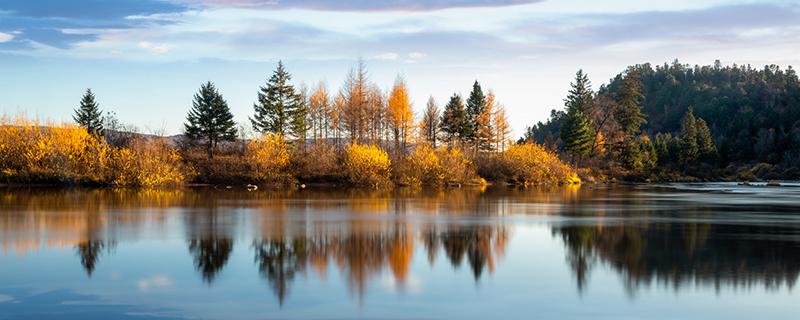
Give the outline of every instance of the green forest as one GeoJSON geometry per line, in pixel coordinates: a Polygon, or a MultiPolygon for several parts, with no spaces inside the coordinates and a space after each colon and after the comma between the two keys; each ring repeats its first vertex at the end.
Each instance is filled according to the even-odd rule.
{"type": "Polygon", "coordinates": [[[717,60],[713,65],[691,66],[676,61],[670,64],[657,65],[645,64],[631,66],[594,91],[586,75],[578,70],[563,109],[551,111],[550,119],[527,128],[521,141],[532,141],[545,145],[596,177],[612,179],[663,181],[785,179],[796,179],[800,174],[800,83],[795,71],[790,67],[783,69],[773,64],[760,68],[736,65],[724,66],[717,60]]]}

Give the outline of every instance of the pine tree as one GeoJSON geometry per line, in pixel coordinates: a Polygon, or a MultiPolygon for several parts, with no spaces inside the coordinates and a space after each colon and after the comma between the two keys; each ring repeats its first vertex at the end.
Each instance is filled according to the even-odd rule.
{"type": "Polygon", "coordinates": [[[471,141],[476,140],[479,129],[479,125],[477,122],[477,118],[483,111],[486,106],[486,98],[480,85],[476,79],[473,85],[472,90],[466,102],[466,108],[468,120],[464,137],[471,141]]]}
{"type": "Polygon", "coordinates": [[[291,109],[289,114],[290,126],[289,131],[298,141],[301,145],[305,145],[307,134],[310,128],[308,119],[309,113],[309,97],[308,88],[303,84],[301,84],[300,91],[297,95],[298,99],[297,100],[298,102],[295,108],[291,109]]]}
{"type": "Polygon", "coordinates": [[[102,113],[99,108],[99,104],[96,102],[95,97],[91,89],[87,89],[83,96],[79,106],[75,111],[75,115],[73,117],[74,121],[91,133],[96,134],[102,134],[103,129],[102,118],[102,113]]]}
{"type": "Polygon", "coordinates": [[[698,139],[696,118],[694,116],[692,107],[689,107],[682,120],[682,128],[680,137],[681,141],[680,158],[682,164],[689,164],[695,161],[699,153],[698,139]]]}
{"type": "Polygon", "coordinates": [[[710,130],[705,120],[699,117],[696,122],[697,131],[697,135],[698,155],[701,160],[712,160],[716,158],[717,152],[717,148],[715,144],[710,130]]]}
{"type": "Polygon", "coordinates": [[[588,114],[591,111],[593,103],[593,96],[588,79],[580,69],[576,74],[576,79],[571,88],[569,94],[565,100],[565,104],[567,111],[560,133],[564,148],[579,163],[581,159],[590,155],[594,146],[596,136],[593,124],[588,114]]]}
{"type": "Polygon", "coordinates": [[[259,132],[268,132],[285,135],[291,132],[291,124],[293,113],[299,108],[300,100],[299,95],[295,92],[295,88],[289,83],[291,76],[285,69],[283,64],[280,60],[273,74],[267,82],[265,86],[259,88],[258,97],[258,102],[254,104],[255,115],[250,120],[255,130],[259,132]]]}
{"type": "Polygon", "coordinates": [[[594,103],[594,94],[591,88],[591,83],[589,80],[587,75],[583,73],[582,68],[576,72],[575,82],[571,84],[571,88],[567,97],[565,100],[565,105],[567,110],[575,109],[579,110],[588,116],[593,111],[594,103]]]}
{"type": "Polygon", "coordinates": [[[436,148],[436,145],[439,132],[439,122],[440,124],[439,108],[435,101],[431,95],[428,100],[425,110],[423,114],[423,118],[421,124],[422,134],[424,139],[432,144],[433,148],[436,148]]]}
{"type": "Polygon", "coordinates": [[[581,111],[573,108],[566,116],[561,128],[561,139],[565,150],[580,162],[581,159],[590,155],[595,141],[595,133],[589,117],[581,111]]]}
{"type": "Polygon", "coordinates": [[[646,122],[646,118],[642,111],[641,103],[644,99],[640,77],[640,72],[636,69],[632,67],[628,71],[623,79],[622,83],[617,96],[618,107],[615,111],[614,115],[617,122],[626,136],[630,136],[638,133],[642,125],[646,122]]]}
{"type": "Polygon", "coordinates": [[[192,140],[203,140],[207,150],[209,158],[213,158],[213,152],[219,142],[224,141],[235,141],[237,132],[236,125],[227,103],[215,87],[210,81],[202,85],[199,91],[194,97],[193,106],[189,112],[187,117],[187,121],[184,125],[185,134],[192,140]]]}
{"type": "Polygon", "coordinates": [[[456,141],[465,139],[469,134],[470,130],[469,118],[462,99],[458,94],[454,94],[450,99],[446,106],[441,118],[440,125],[441,131],[445,134],[445,139],[451,144],[456,141]]]}

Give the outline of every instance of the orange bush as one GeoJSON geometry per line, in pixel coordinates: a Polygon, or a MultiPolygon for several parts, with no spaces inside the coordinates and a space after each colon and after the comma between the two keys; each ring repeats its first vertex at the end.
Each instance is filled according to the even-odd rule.
{"type": "Polygon", "coordinates": [[[442,183],[444,176],[442,165],[434,149],[426,143],[418,146],[407,156],[400,160],[395,169],[396,180],[401,184],[408,185],[438,185],[442,183]]]}
{"type": "Polygon", "coordinates": [[[479,180],[474,163],[469,159],[467,157],[459,147],[440,147],[436,149],[436,154],[441,164],[443,176],[442,177],[444,183],[466,183],[479,180]]]}
{"type": "Polygon", "coordinates": [[[374,187],[390,185],[391,162],[387,153],[379,147],[374,145],[369,145],[353,144],[347,147],[344,162],[344,172],[350,182],[356,185],[372,186],[374,187]]]}

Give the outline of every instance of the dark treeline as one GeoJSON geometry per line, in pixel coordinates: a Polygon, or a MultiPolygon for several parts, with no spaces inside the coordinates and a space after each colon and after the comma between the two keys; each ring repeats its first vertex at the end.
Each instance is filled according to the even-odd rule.
{"type": "Polygon", "coordinates": [[[551,118],[526,129],[525,138],[547,145],[571,157],[574,161],[587,159],[584,165],[613,176],[662,179],[691,179],[686,175],[704,179],[756,179],[797,178],[800,159],[800,82],[792,67],[783,70],[773,64],[760,69],[749,66],[723,66],[717,61],[714,65],[693,67],[676,62],[657,66],[643,64],[630,67],[593,92],[581,71],[566,102],[566,111],[551,111],[551,118]],[[605,166],[601,161],[613,162],[605,166]]]}

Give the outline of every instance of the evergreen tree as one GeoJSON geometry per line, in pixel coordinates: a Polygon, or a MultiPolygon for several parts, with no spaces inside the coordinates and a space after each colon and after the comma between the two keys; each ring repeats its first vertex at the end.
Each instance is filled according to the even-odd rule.
{"type": "Polygon", "coordinates": [[[471,91],[466,103],[466,109],[468,117],[468,122],[465,128],[464,136],[466,139],[473,140],[477,138],[477,134],[479,130],[480,125],[477,120],[478,116],[484,111],[487,101],[482,89],[477,80],[476,80],[473,85],[472,91],[471,91]]]}
{"type": "Polygon", "coordinates": [[[571,83],[571,88],[567,97],[565,100],[565,106],[568,111],[574,109],[579,110],[588,116],[593,111],[594,101],[594,94],[591,88],[591,83],[589,80],[587,75],[583,73],[582,69],[577,71],[574,83],[571,83]]]}
{"type": "Polygon", "coordinates": [[[309,97],[308,88],[303,84],[301,84],[301,89],[298,95],[298,102],[295,108],[291,110],[289,115],[290,123],[290,133],[298,140],[301,145],[305,145],[307,134],[310,128],[310,125],[308,120],[309,114],[309,97]]]}
{"type": "Polygon", "coordinates": [[[73,117],[74,121],[91,133],[96,134],[102,134],[103,129],[102,118],[102,113],[99,108],[99,104],[96,102],[95,97],[91,89],[87,89],[83,96],[79,106],[75,111],[75,113],[73,117]]]}
{"type": "Polygon", "coordinates": [[[641,103],[645,98],[642,92],[642,86],[638,69],[630,68],[624,77],[617,96],[618,107],[614,115],[617,122],[620,126],[624,134],[628,136],[638,133],[642,125],[646,123],[646,118],[642,111],[641,103]]]}
{"type": "Polygon", "coordinates": [[[717,152],[717,148],[715,144],[710,130],[705,120],[699,117],[696,122],[697,131],[697,135],[698,155],[701,160],[712,160],[716,158],[717,152]]]}
{"type": "Polygon", "coordinates": [[[699,151],[696,119],[694,116],[692,107],[689,107],[682,120],[682,128],[680,137],[681,141],[680,158],[682,164],[688,164],[694,162],[699,153],[699,151]]]}
{"type": "Polygon", "coordinates": [[[265,86],[259,88],[258,97],[258,101],[254,105],[255,115],[250,120],[255,130],[259,132],[267,132],[285,135],[291,132],[291,124],[293,117],[298,114],[297,109],[300,108],[300,96],[295,92],[295,88],[289,83],[291,76],[284,67],[283,63],[279,61],[278,65],[273,74],[267,82],[265,86]]]}
{"type": "Polygon", "coordinates": [[[435,101],[433,97],[429,97],[425,110],[423,114],[423,118],[421,124],[422,133],[424,139],[432,144],[433,148],[436,148],[436,145],[439,132],[439,125],[440,121],[439,114],[439,108],[435,101]]]}
{"type": "Polygon", "coordinates": [[[440,125],[441,130],[445,135],[446,140],[451,143],[457,140],[461,140],[468,136],[470,131],[470,127],[469,118],[462,99],[458,94],[454,94],[450,99],[446,106],[441,118],[440,125]]]}
{"type": "Polygon", "coordinates": [[[595,141],[595,133],[590,118],[579,109],[575,108],[569,111],[566,116],[563,123],[560,136],[565,150],[576,159],[579,164],[581,159],[590,155],[595,141]]]}
{"type": "Polygon", "coordinates": [[[189,112],[187,117],[187,121],[184,125],[185,134],[192,140],[203,140],[207,150],[209,158],[213,158],[213,152],[219,142],[224,141],[235,141],[237,132],[236,125],[227,103],[215,87],[210,81],[202,85],[199,91],[194,97],[193,106],[189,112]]]}
{"type": "Polygon", "coordinates": [[[560,133],[561,139],[565,150],[580,162],[581,159],[590,155],[594,146],[596,135],[592,121],[589,116],[594,102],[593,94],[588,78],[580,69],[576,74],[576,79],[574,83],[571,83],[571,88],[569,94],[565,100],[565,104],[567,111],[560,133]]]}

